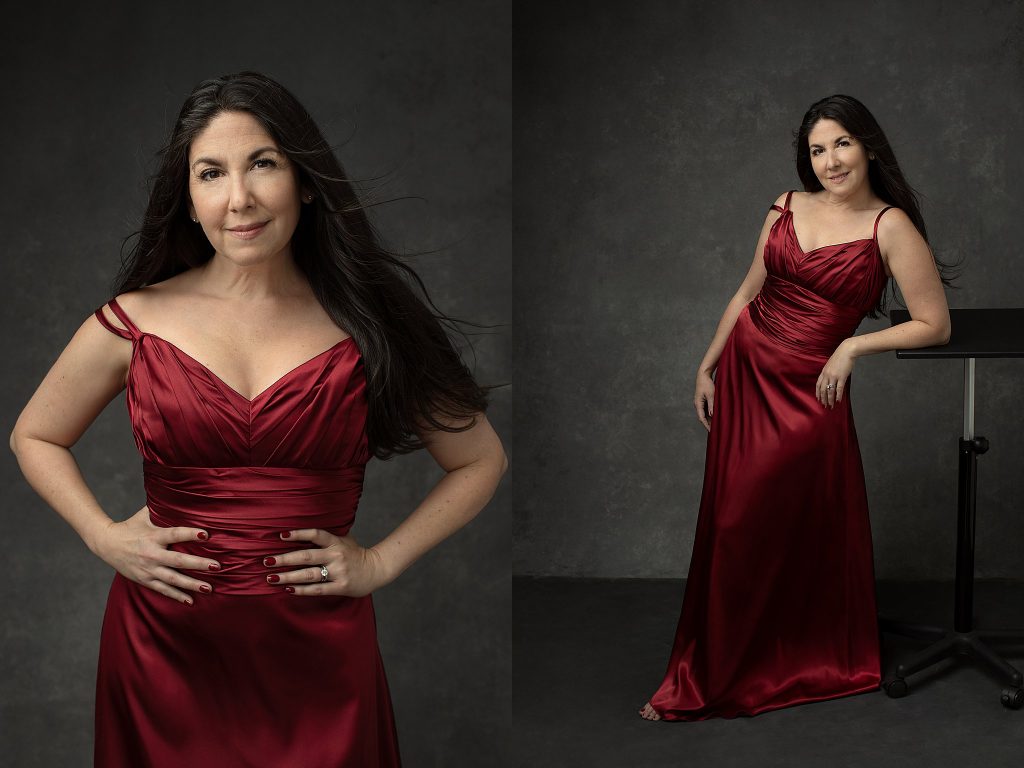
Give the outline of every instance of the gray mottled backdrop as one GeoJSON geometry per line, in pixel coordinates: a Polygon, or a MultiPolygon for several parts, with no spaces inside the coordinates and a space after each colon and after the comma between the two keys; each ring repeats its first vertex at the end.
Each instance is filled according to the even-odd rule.
{"type": "MultiPolygon", "coordinates": [[[[820,3],[572,2],[382,3],[231,3],[122,8],[52,20],[45,13],[6,19],[0,55],[5,99],[4,144],[8,171],[0,202],[8,246],[3,257],[3,414],[9,425],[80,321],[106,297],[121,237],[139,223],[151,160],[187,90],[204,77],[253,66],[279,78],[311,108],[354,176],[387,176],[378,196],[424,196],[377,210],[377,222],[398,248],[441,251],[416,261],[441,306],[460,317],[515,326],[478,340],[480,378],[516,384],[495,394],[493,419],[509,450],[513,469],[483,517],[376,596],[382,648],[393,689],[403,748],[410,765],[497,765],[492,746],[516,733],[500,703],[506,674],[508,575],[679,577],[686,573],[702,478],[705,434],[691,413],[693,373],[726,303],[744,276],[766,209],[779,193],[797,185],[790,149],[792,131],[813,99],[844,91],[863,99],[884,125],[910,181],[922,191],[932,241],[941,254],[967,263],[953,306],[1020,306],[1024,280],[1016,264],[1021,232],[1024,33],[1020,3],[820,3]]],[[[0,463],[8,535],[1,546],[8,573],[0,647],[0,748],[23,765],[83,764],[91,746],[92,690],[100,618],[110,573],[27,487],[9,454],[0,463]]],[[[961,370],[956,363],[899,361],[886,354],[858,362],[853,392],[872,508],[878,576],[889,578],[950,578],[961,370]]],[[[980,361],[978,427],[994,447],[980,462],[978,574],[1022,578],[1022,397],[1020,361],[980,361]]],[[[119,398],[74,449],[89,482],[112,515],[126,515],[142,504],[141,468],[119,398]]],[[[427,456],[371,464],[356,535],[372,542],[406,514],[438,476],[427,456]]]]}
{"type": "MultiPolygon", "coordinates": [[[[531,98],[528,231],[532,290],[523,295],[516,384],[518,443],[516,477],[529,479],[530,489],[517,503],[513,569],[519,574],[616,577],[682,577],[687,571],[701,488],[706,438],[692,408],[694,374],[724,308],[748,269],[767,208],[781,192],[799,186],[791,151],[792,134],[810,103],[833,92],[848,93],[864,101],[883,125],[910,182],[921,191],[931,241],[942,256],[967,259],[961,289],[949,295],[951,306],[1024,306],[1024,272],[1019,265],[1024,203],[1024,19],[1021,2],[869,2],[849,4],[810,2],[735,3],[660,2],[552,4],[531,32],[528,70],[531,98]]],[[[952,577],[962,367],[959,363],[900,361],[889,353],[858,361],[851,390],[868,483],[878,577],[943,579],[952,577]]],[[[980,577],[1024,577],[1022,364],[1018,361],[979,361],[977,426],[993,447],[980,461],[977,563],[980,577]]],[[[885,320],[862,324],[862,331],[880,328],[885,320]]]]}
{"type": "MultiPolygon", "coordinates": [[[[201,79],[249,67],[281,79],[313,113],[353,178],[385,177],[372,197],[422,196],[376,209],[375,218],[386,238],[400,250],[440,250],[415,261],[440,308],[481,323],[509,323],[513,296],[505,291],[517,251],[509,232],[509,181],[515,160],[507,150],[518,118],[508,32],[511,5],[502,2],[254,3],[231,2],[74,7],[5,18],[2,54],[4,185],[0,191],[5,241],[2,271],[2,418],[5,440],[21,408],[80,323],[105,299],[118,265],[119,240],[139,225],[146,197],[145,178],[185,96],[201,79]]],[[[507,484],[479,518],[375,596],[382,651],[394,699],[403,755],[410,766],[484,765],[493,756],[504,717],[493,695],[505,686],[511,514],[507,484]]],[[[91,765],[95,666],[102,613],[112,573],[25,483],[10,452],[0,455],[5,535],[0,550],[7,571],[0,636],[0,747],[5,765],[34,766],[91,765]]],[[[85,475],[109,515],[120,520],[145,503],[140,468],[122,393],[73,449],[85,475]]],[[[354,534],[363,543],[375,542],[410,512],[442,473],[423,452],[384,463],[372,460],[354,534]]],[[[484,382],[510,381],[509,327],[477,340],[477,373],[484,382]]],[[[491,418],[503,438],[510,432],[511,389],[495,392],[491,418]]]]}

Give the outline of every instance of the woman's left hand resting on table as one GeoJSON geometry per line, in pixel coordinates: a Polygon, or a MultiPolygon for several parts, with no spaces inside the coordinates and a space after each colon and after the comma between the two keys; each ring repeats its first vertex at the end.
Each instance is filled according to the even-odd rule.
{"type": "MultiPolygon", "coordinates": [[[[283,539],[310,542],[319,547],[298,550],[264,560],[264,565],[276,571],[268,576],[269,582],[300,595],[339,595],[358,597],[367,595],[391,582],[421,556],[469,522],[490,500],[508,464],[501,442],[483,413],[477,413],[474,427],[462,432],[421,429],[419,434],[433,458],[445,472],[444,476],[414,511],[387,537],[372,547],[364,548],[350,535],[340,537],[322,529],[302,529],[281,533],[283,539]],[[321,582],[321,565],[328,567],[327,581],[321,582]],[[291,565],[298,570],[276,570],[291,565]]],[[[453,427],[458,422],[444,422],[453,427]]]]}
{"type": "Polygon", "coordinates": [[[946,344],[950,337],[950,317],[942,283],[931,249],[903,210],[897,208],[888,211],[878,220],[877,239],[879,251],[887,273],[894,279],[902,294],[911,319],[885,329],[848,338],[841,343],[827,362],[817,380],[815,392],[818,401],[830,409],[842,400],[856,357],[895,350],[946,344]]]}

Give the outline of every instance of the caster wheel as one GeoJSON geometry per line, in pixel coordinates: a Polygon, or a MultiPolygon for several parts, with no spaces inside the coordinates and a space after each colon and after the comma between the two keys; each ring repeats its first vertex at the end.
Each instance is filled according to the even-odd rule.
{"type": "MultiPolygon", "coordinates": [[[[908,692],[908,686],[904,678],[896,677],[884,684],[883,687],[887,695],[891,698],[901,698],[906,696],[908,692]]],[[[1005,699],[1005,691],[1004,696],[1005,699]]]]}
{"type": "Polygon", "coordinates": [[[1001,699],[1003,706],[1009,709],[1020,709],[1024,704],[1024,689],[1017,687],[1013,687],[1003,689],[1001,699]]]}

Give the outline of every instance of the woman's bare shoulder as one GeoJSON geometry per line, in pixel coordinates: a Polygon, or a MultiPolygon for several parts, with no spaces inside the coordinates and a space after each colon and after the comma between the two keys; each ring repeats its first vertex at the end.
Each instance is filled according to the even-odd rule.
{"type": "Polygon", "coordinates": [[[766,220],[774,221],[774,219],[781,215],[779,209],[783,209],[785,205],[788,192],[784,192],[778,196],[772,205],[768,209],[766,215],[766,220]]]}
{"type": "MultiPolygon", "coordinates": [[[[148,319],[175,314],[171,308],[176,299],[186,296],[190,282],[188,272],[183,272],[161,281],[118,294],[115,298],[118,304],[131,321],[138,327],[143,328],[148,326],[148,319]]],[[[112,312],[106,311],[107,317],[112,317],[112,312]]],[[[118,321],[118,326],[124,326],[118,321]]]]}
{"type": "Polygon", "coordinates": [[[887,211],[884,205],[880,210],[885,210],[878,220],[877,236],[880,243],[887,242],[894,238],[922,239],[913,221],[903,209],[893,206],[888,207],[887,211]]]}
{"type": "MultiPolygon", "coordinates": [[[[146,295],[147,287],[119,293],[113,297],[120,309],[135,323],[141,307],[145,305],[147,300],[146,295]]],[[[112,325],[123,330],[127,330],[124,323],[112,310],[109,301],[104,303],[100,309],[107,321],[112,325]]]]}
{"type": "Polygon", "coordinates": [[[807,207],[815,205],[818,202],[821,191],[810,192],[802,190],[794,190],[790,205],[791,209],[795,207],[805,211],[807,207]]]}

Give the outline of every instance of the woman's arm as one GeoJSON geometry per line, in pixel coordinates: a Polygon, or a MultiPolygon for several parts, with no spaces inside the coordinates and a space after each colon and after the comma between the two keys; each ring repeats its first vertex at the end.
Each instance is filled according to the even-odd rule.
{"type": "Polygon", "coordinates": [[[881,217],[878,229],[879,248],[890,273],[897,282],[912,320],[885,329],[848,338],[841,343],[823,369],[816,386],[817,398],[825,405],[831,407],[842,399],[847,380],[857,357],[894,350],[946,344],[950,335],[949,311],[940,277],[930,248],[903,210],[893,209],[881,217]],[[835,387],[828,389],[828,383],[835,383],[835,387]]]}
{"type": "Polygon", "coordinates": [[[464,432],[425,431],[421,433],[428,450],[446,474],[409,516],[386,538],[369,548],[360,547],[351,536],[339,537],[320,529],[304,529],[289,532],[288,540],[311,541],[322,549],[306,549],[276,557],[274,568],[284,565],[307,566],[298,570],[278,573],[279,581],[301,595],[342,594],[355,597],[368,594],[394,580],[420,557],[472,520],[492,497],[508,463],[501,442],[483,413],[477,413],[474,427],[464,432]],[[329,582],[320,583],[320,563],[328,566],[329,582]]]}
{"type": "Polygon", "coordinates": [[[79,328],[37,388],[18,418],[10,437],[10,446],[26,479],[34,490],[72,527],[94,552],[96,533],[113,522],[103,511],[85,481],[70,449],[109,403],[123,388],[127,367],[126,342],[103,328],[91,315],[79,328]]]}
{"type": "MultiPolygon", "coordinates": [[[[706,429],[710,430],[709,418],[713,417],[714,395],[714,386],[712,377],[726,342],[742,310],[759,292],[767,275],[763,257],[763,253],[770,229],[780,215],[776,210],[770,210],[766,218],[757,243],[752,264],[739,288],[727,305],[724,311],[712,340],[698,368],[696,389],[694,403],[698,418],[706,429]]],[[[775,204],[781,207],[785,203],[786,194],[779,197],[775,204]]]]}
{"type": "Polygon", "coordinates": [[[191,601],[187,594],[169,585],[196,591],[202,583],[171,568],[207,569],[214,561],[168,550],[166,544],[199,538],[199,528],[160,528],[150,523],[146,506],[126,521],[116,523],[105,513],[86,483],[70,449],[108,404],[125,386],[131,344],[103,328],[95,317],[89,315],[44,378],[21,413],[10,436],[10,446],[28,483],[81,537],[90,550],[128,578],[183,602],[191,601]]]}

